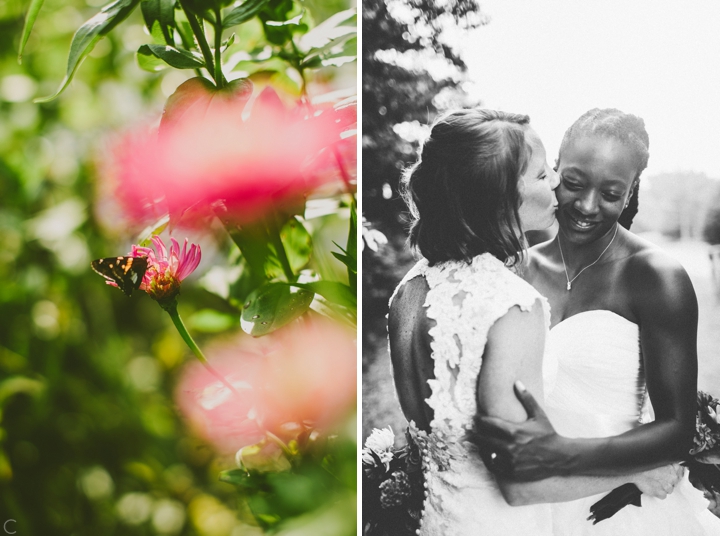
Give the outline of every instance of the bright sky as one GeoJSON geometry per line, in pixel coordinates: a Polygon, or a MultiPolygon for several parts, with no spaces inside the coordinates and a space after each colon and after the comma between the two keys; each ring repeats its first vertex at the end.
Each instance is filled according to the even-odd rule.
{"type": "Polygon", "coordinates": [[[581,114],[593,107],[614,107],[643,117],[650,137],[650,161],[646,174],[677,171],[698,171],[720,180],[720,2],[716,0],[693,0],[688,2],[651,0],[481,0],[482,8],[492,21],[466,37],[463,56],[484,106],[528,114],[534,127],[544,141],[550,160],[554,161],[564,131],[581,114]]]}

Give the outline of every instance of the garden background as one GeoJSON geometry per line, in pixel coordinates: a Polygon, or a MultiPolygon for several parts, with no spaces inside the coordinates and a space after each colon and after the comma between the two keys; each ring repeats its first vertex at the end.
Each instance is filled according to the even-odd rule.
{"type": "MultiPolygon", "coordinates": [[[[64,93],[50,102],[36,103],[32,100],[54,94],[65,77],[72,35],[103,8],[102,0],[49,0],[45,1],[5,0],[0,3],[0,522],[21,535],[181,535],[236,536],[288,531],[294,534],[355,534],[355,478],[354,343],[352,359],[352,406],[340,422],[334,460],[323,459],[323,468],[342,472],[309,473],[253,495],[262,503],[250,503],[236,485],[219,481],[220,472],[237,467],[234,455],[222,455],[178,412],[178,381],[194,357],[164,311],[139,289],[129,299],[90,270],[90,260],[126,254],[143,229],[118,206],[116,195],[105,179],[112,170],[111,148],[122,134],[142,124],[157,127],[166,101],[189,77],[218,75],[201,69],[208,59],[191,39],[181,43],[177,27],[173,40],[195,50],[166,57],[174,69],[162,63],[168,26],[150,34],[140,8],[95,40],[64,93]],[[41,7],[19,64],[18,55],[28,6],[41,7]]],[[[236,32],[222,31],[225,75],[230,80],[245,76],[258,88],[274,88],[286,103],[334,93],[333,101],[352,99],[356,91],[354,17],[348,0],[310,0],[302,4],[273,0],[239,3],[236,32]],[[290,42],[341,12],[347,31],[323,48],[291,50],[290,42]]],[[[196,272],[183,284],[179,309],[189,330],[212,361],[212,342],[249,338],[239,327],[243,302],[223,296],[242,257],[220,225],[203,229],[175,230],[173,236],[202,244],[202,260],[196,272]]],[[[297,209],[291,227],[303,236],[287,271],[260,273],[260,281],[297,278],[303,270],[345,289],[350,282],[354,256],[353,229],[355,137],[348,137],[346,170],[335,178],[343,187],[324,196],[326,204],[312,216],[297,209]]],[[[191,2],[201,25],[211,26],[205,7],[237,13],[229,2],[191,2]]],[[[170,5],[170,15],[186,17],[179,3],[143,1],[142,5],[170,5]]],[[[352,321],[355,295],[345,297],[345,316],[352,321]]],[[[273,148],[279,161],[287,152],[286,146],[273,148]]],[[[149,230],[167,233],[167,222],[149,230]]],[[[239,473],[234,483],[250,486],[239,473]]],[[[137,6],[139,2],[119,2],[115,6],[137,6]]],[[[262,485],[274,486],[271,475],[262,485]]]]}

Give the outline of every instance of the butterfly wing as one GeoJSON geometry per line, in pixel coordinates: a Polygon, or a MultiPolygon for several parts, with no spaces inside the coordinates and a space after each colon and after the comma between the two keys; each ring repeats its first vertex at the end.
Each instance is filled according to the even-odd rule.
{"type": "Polygon", "coordinates": [[[133,290],[139,288],[147,268],[147,257],[134,257],[126,256],[124,257],[114,257],[98,259],[91,262],[91,266],[94,271],[108,280],[114,282],[127,296],[131,296],[133,290]]]}

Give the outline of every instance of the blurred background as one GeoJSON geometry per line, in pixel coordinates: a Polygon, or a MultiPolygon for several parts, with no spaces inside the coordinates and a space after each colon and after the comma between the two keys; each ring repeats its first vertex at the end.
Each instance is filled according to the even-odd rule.
{"type": "MultiPolygon", "coordinates": [[[[101,10],[103,0],[46,0],[19,65],[17,52],[28,0],[1,0],[0,5],[0,523],[13,519],[7,528],[19,535],[202,535],[213,536],[261,534],[238,499],[236,487],[218,481],[218,471],[234,466],[234,461],[219,457],[189,430],[177,413],[172,391],[184,362],[194,359],[165,313],[140,291],[129,298],[105,285],[90,269],[90,260],[125,253],[135,239],[98,181],[107,158],[105,148],[113,132],[147,121],[159,121],[165,99],[194,72],[173,70],[151,73],[139,69],[134,52],[148,40],[139,10],[95,47],[80,67],[70,87],[60,98],[45,104],[34,104],[31,99],[53,94],[64,76],[71,37],[80,25],[101,10]]],[[[184,286],[180,311],[201,346],[215,335],[239,332],[239,315],[216,295],[204,289],[197,279],[184,286]]],[[[322,83],[342,88],[355,86],[355,62],[342,68],[317,74],[322,83]]],[[[347,214],[341,220],[330,215],[315,222],[315,228],[344,244],[347,233],[347,214]]],[[[305,3],[319,21],[350,6],[346,0],[310,0],[305,3]]],[[[203,262],[197,274],[206,273],[223,244],[203,244],[203,262]]]]}
{"type": "Polygon", "coordinates": [[[397,189],[401,171],[415,160],[417,147],[437,114],[447,108],[478,105],[527,114],[545,144],[551,163],[555,159],[564,131],[584,112],[595,107],[614,107],[643,117],[650,137],[650,163],[641,180],[640,209],[632,230],[664,248],[685,266],[694,284],[700,305],[699,352],[699,388],[720,395],[720,245],[720,129],[720,95],[716,90],[720,82],[720,36],[713,24],[720,16],[720,4],[705,0],[675,10],[647,0],[629,3],[616,0],[575,3],[568,0],[533,1],[467,0],[368,0],[363,3],[363,208],[364,220],[363,281],[363,438],[375,427],[391,425],[396,432],[405,428],[392,385],[386,337],[387,302],[394,288],[415,260],[406,247],[407,213],[397,189]]]}

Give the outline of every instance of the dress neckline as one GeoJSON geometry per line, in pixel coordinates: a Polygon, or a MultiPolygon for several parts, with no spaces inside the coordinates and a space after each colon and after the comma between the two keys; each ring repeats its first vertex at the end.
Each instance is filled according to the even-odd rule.
{"type": "Polygon", "coordinates": [[[622,321],[630,324],[639,328],[637,324],[629,320],[623,316],[610,310],[604,309],[596,309],[592,310],[588,310],[579,312],[567,317],[556,324],[550,328],[551,332],[553,330],[562,324],[566,323],[577,317],[584,315],[593,314],[610,315],[611,318],[616,318],[622,321]]]}

